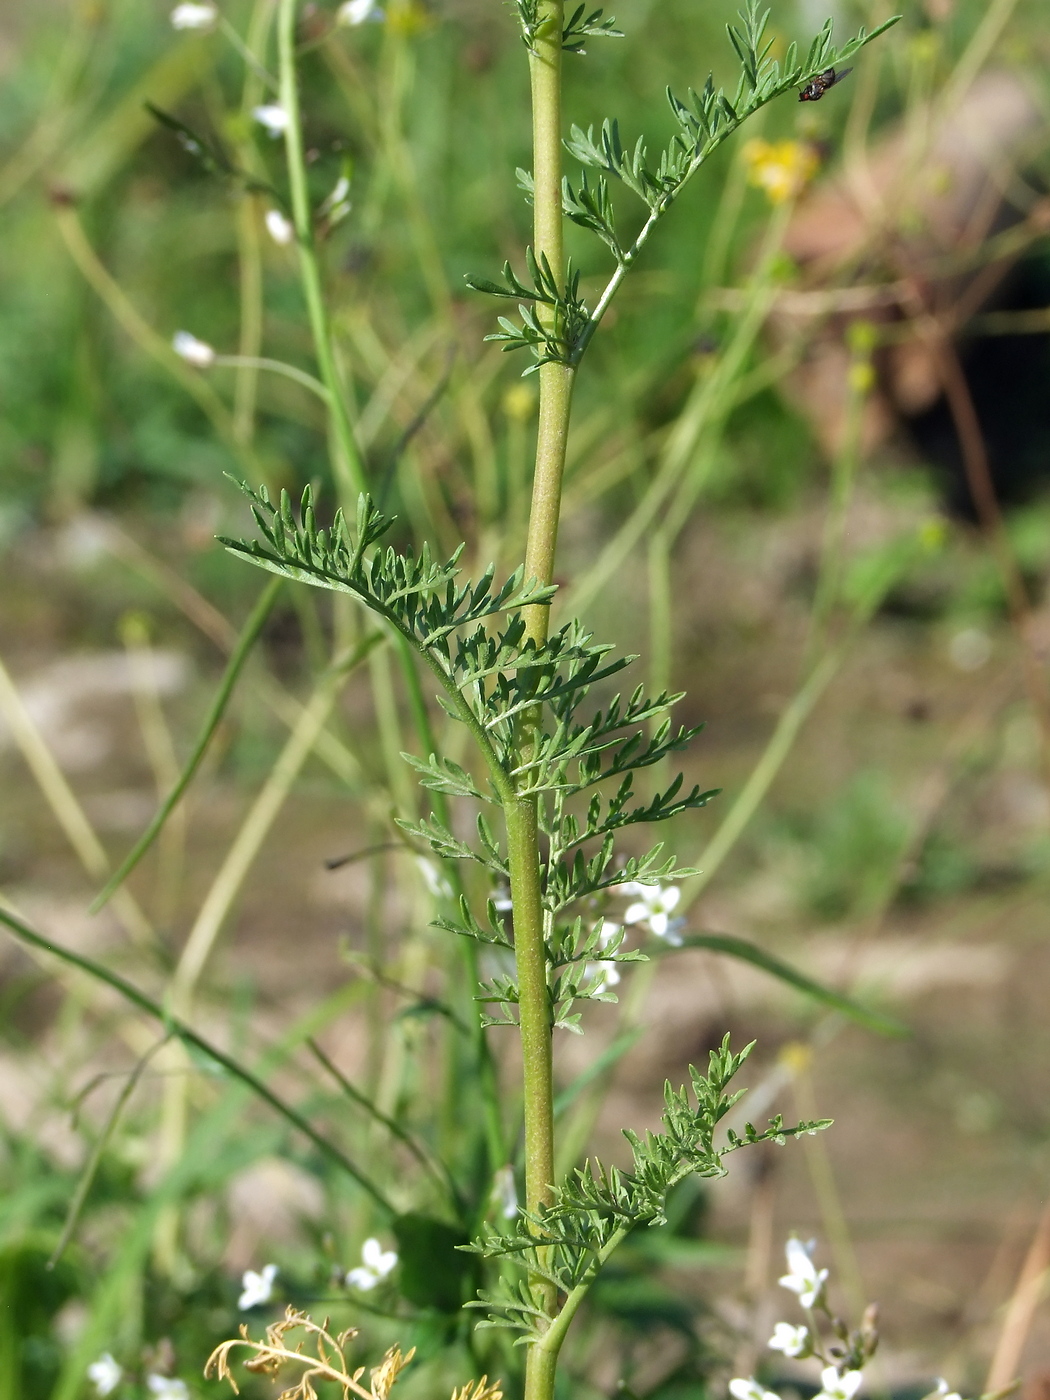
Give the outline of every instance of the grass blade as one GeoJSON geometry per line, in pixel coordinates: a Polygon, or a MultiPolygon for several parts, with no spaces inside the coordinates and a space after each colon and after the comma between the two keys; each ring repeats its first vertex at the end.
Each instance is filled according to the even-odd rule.
{"type": "MultiPolygon", "coordinates": [[[[759,968],[826,1006],[836,1009],[860,1024],[883,1035],[901,1038],[909,1035],[908,1028],[900,1022],[865,1006],[813,980],[757,945],[732,935],[692,934],[684,937],[680,947],[703,949],[739,959],[759,968]]],[[[675,951],[674,947],[662,944],[647,949],[651,956],[675,951]]]]}
{"type": "Polygon", "coordinates": [[[48,1270],[53,1270],[70,1242],[104,1153],[115,1130],[125,1107],[151,1058],[169,1041],[171,1035],[165,1035],[138,1060],[129,1076],[94,1145],[79,1179],[75,1193],[70,1203],[60,1237],[46,1264],[48,1270]]]}
{"type": "Polygon", "coordinates": [[[334,1144],[250,1071],[176,1018],[169,1015],[162,1006],[118,974],[91,959],[53,942],[31,928],[7,909],[0,905],[0,921],[22,942],[40,949],[81,970],[115,990],[129,1002],[162,1024],[168,1032],[212,1061],[245,1085],[309,1139],[319,1151],[353,1179],[385,1213],[392,1217],[398,1213],[379,1187],[334,1144]]]}
{"type": "Polygon", "coordinates": [[[146,830],[90,906],[90,912],[94,914],[100,911],[150,848],[195,775],[222,717],[244,665],[273,607],[282,583],[281,578],[273,578],[265,587],[242,630],[229,660],[218,691],[208,712],[193,750],[175,785],[154,816],[146,830]]]}

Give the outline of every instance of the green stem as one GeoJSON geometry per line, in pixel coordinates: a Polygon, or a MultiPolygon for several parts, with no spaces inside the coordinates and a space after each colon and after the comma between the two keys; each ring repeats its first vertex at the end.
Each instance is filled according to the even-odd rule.
{"type": "MultiPolygon", "coordinates": [[[[551,1201],[555,1174],[551,1008],[547,981],[546,918],[543,906],[537,798],[517,796],[505,806],[518,990],[523,1081],[526,1209],[535,1214],[551,1201]]],[[[533,121],[534,249],[541,266],[546,259],[561,287],[564,280],[561,87],[563,0],[542,0],[529,54],[533,121]]],[[[539,369],[540,399],[535,472],[525,562],[525,576],[549,585],[553,579],[575,366],[549,362],[539,369]]],[[[538,1341],[529,1347],[526,1362],[525,1400],[552,1400],[558,1349],[544,1349],[538,1341]]],[[[527,637],[540,647],[548,636],[550,606],[545,603],[524,609],[527,637]]],[[[556,1287],[537,1275],[530,1280],[533,1293],[549,1317],[557,1305],[556,1287]]],[[[530,713],[518,728],[522,759],[527,756],[540,716],[530,713]]]]}
{"type": "MultiPolygon", "coordinates": [[[[541,0],[538,23],[529,54],[533,122],[534,250],[541,265],[546,258],[560,286],[564,285],[564,252],[563,248],[561,71],[562,60],[563,0],[541,0]]],[[[575,367],[550,362],[539,369],[540,397],[535,473],[525,563],[525,575],[546,584],[552,582],[575,367]]],[[[529,637],[539,645],[546,639],[550,605],[542,604],[524,610],[529,637]]],[[[553,318],[553,308],[538,310],[553,318]]]]}
{"type": "MultiPolygon", "coordinates": [[[[553,581],[564,470],[575,370],[562,364],[547,363],[540,370],[540,400],[535,470],[525,562],[525,577],[547,585],[553,581]]],[[[524,610],[528,637],[539,646],[547,639],[550,603],[532,605],[524,610]]]]}
{"type": "Polygon", "coordinates": [[[628,1235],[630,1227],[622,1226],[615,1231],[606,1244],[598,1253],[585,1278],[568,1295],[547,1333],[536,1345],[535,1350],[543,1357],[543,1363],[553,1371],[556,1366],[559,1352],[569,1327],[600,1269],[628,1235]]]}
{"type": "Polygon", "coordinates": [[[295,32],[297,0],[280,0],[278,19],[278,46],[280,103],[287,115],[285,142],[290,195],[300,264],[300,272],[320,378],[329,396],[329,421],[334,450],[334,464],[344,504],[353,504],[345,498],[365,490],[366,480],[364,467],[347,410],[344,389],[338,372],[317,254],[303,148],[301,115],[295,61],[295,32]]]}

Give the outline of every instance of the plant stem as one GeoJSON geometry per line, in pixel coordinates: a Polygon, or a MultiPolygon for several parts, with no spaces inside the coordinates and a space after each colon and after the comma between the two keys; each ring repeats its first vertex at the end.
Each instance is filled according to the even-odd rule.
{"type": "MultiPolygon", "coordinates": [[[[564,286],[562,186],[561,87],[563,0],[542,0],[538,25],[529,54],[533,117],[534,249],[538,262],[548,261],[560,288],[564,286]]],[[[540,399],[535,472],[524,574],[546,584],[552,582],[561,500],[562,485],[575,367],[550,362],[539,369],[540,399]]],[[[528,636],[539,645],[546,639],[550,605],[544,604],[525,609],[528,636]]],[[[538,308],[552,317],[554,309],[538,308]]]]}
{"type": "Polygon", "coordinates": [[[320,377],[330,397],[330,431],[333,443],[333,464],[344,506],[353,506],[353,496],[365,489],[366,481],[364,467],[347,410],[344,391],[338,371],[317,256],[312,213],[303,149],[301,116],[295,61],[295,29],[297,0],[280,0],[278,19],[278,47],[280,104],[288,115],[285,136],[287,167],[302,284],[320,377]]]}
{"type": "MultiPolygon", "coordinates": [[[[505,807],[506,815],[523,1067],[526,1209],[534,1214],[551,1201],[555,1173],[551,1013],[547,980],[546,919],[542,898],[537,799],[517,797],[505,807]]],[[[533,117],[534,249],[541,266],[547,261],[561,287],[564,283],[561,138],[561,85],[563,0],[542,0],[529,54],[533,117]]],[[[543,584],[552,583],[575,367],[549,362],[539,370],[540,400],[535,472],[525,562],[525,575],[543,584]]],[[[525,1400],[550,1400],[554,1390],[558,1349],[544,1349],[539,1341],[527,1349],[525,1400]]],[[[527,637],[540,647],[547,639],[549,622],[549,603],[524,609],[527,637]]],[[[556,1288],[546,1280],[533,1275],[530,1287],[546,1314],[553,1315],[557,1303],[556,1288]]],[[[539,715],[527,714],[518,732],[523,757],[531,747],[539,715]]]]}

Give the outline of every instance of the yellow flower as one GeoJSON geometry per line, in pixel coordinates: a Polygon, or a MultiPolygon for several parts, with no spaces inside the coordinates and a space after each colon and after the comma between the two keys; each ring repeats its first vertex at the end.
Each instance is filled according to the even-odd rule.
{"type": "Polygon", "coordinates": [[[759,138],[748,141],[743,147],[742,154],[747,165],[749,182],[754,186],[763,190],[771,203],[778,204],[798,196],[820,167],[816,150],[808,143],[792,140],[787,140],[771,143],[759,138]]]}

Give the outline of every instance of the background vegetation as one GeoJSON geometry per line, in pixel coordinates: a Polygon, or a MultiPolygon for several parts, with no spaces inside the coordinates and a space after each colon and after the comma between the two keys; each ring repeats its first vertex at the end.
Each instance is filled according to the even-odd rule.
{"type": "MultiPolygon", "coordinates": [[[[586,1038],[557,1044],[569,1161],[658,1120],[660,1086],[722,1039],[757,1039],[751,1113],[836,1117],[832,1132],[678,1202],[669,1227],[631,1245],[599,1290],[573,1362],[578,1393],[699,1394],[750,1368],[769,1327],[780,1240],[789,1229],[823,1237],[850,1303],[881,1298],[887,1387],[982,1386],[1024,1258],[1039,1274],[1047,1147],[1046,891],[1050,862],[1045,663],[1050,646],[1047,373],[1046,117],[1050,34],[1039,2],[925,0],[819,104],[778,103],[745,138],[802,141],[819,166],[808,194],[771,204],[759,149],[727,144],[653,241],[592,351],[579,385],[558,569],[568,607],[643,659],[650,685],[687,690],[680,721],[708,725],[685,757],[687,782],[725,791],[673,828],[674,852],[705,873],[685,889],[683,933],[740,936],[907,1026],[906,1038],[882,1037],[752,969],[691,947],[624,976],[619,1007],[589,1007],[586,1038]],[[1010,74],[1036,112],[1022,138],[990,154],[998,198],[989,220],[924,238],[949,191],[931,148],[941,112],[952,127],[987,74],[1010,74]],[[828,269],[801,253],[806,216],[833,241],[849,222],[828,192],[879,179],[879,144],[901,132],[914,144],[868,211],[864,251],[828,269]],[[1006,515],[973,500],[950,390],[951,363],[962,366],[1006,515]],[[791,318],[794,296],[908,282],[920,297],[881,311],[791,318]],[[918,345],[938,382],[920,410],[889,389],[894,344],[918,345]],[[832,345],[841,356],[840,391],[813,398],[791,373],[832,345]],[[968,298],[982,267],[1009,273],[968,298]]],[[[279,147],[250,116],[267,90],[222,35],[175,33],[164,4],[42,2],[2,8],[0,264],[0,659],[0,889],[5,907],[181,1008],[341,1145],[406,1211],[427,1172],[374,1112],[347,1098],[343,1078],[486,1193],[478,1090],[461,1076],[459,951],[429,923],[437,871],[404,844],[390,817],[420,803],[397,751],[415,746],[410,697],[382,662],[335,689],[325,672],[340,613],[292,589],[281,594],[184,805],[127,886],[98,917],[85,911],[184,763],[261,584],[213,539],[243,532],[243,499],[223,473],[333,498],[321,403],[302,382],[242,363],[195,371],[169,349],[185,329],[227,354],[314,369],[293,251],[266,232],[271,197],[203,164],[144,104],[175,114],[252,183],[284,187],[279,147]]],[[[85,1367],[104,1350],[213,1394],[199,1372],[213,1344],[234,1332],[243,1270],[278,1263],[278,1297],[368,1328],[371,1360],[396,1336],[425,1362],[401,1384],[428,1393],[514,1360],[453,1321],[468,1274],[431,1269],[433,1216],[399,1237],[341,1168],[209,1063],[182,1053],[104,987],[10,943],[3,948],[0,1066],[0,1400],[90,1394],[85,1367]],[[343,1285],[374,1234],[401,1254],[395,1294],[343,1285]],[[92,1151],[98,1167],[58,1267],[47,1268],[92,1151]]],[[[535,400],[522,364],[482,342],[492,314],[462,279],[519,258],[530,216],[512,171],[530,163],[527,74],[511,14],[502,6],[391,4],[382,20],[329,33],[334,6],[310,8],[300,38],[312,192],[319,205],[346,176],[351,207],[323,243],[336,337],[371,482],[399,537],[512,570],[524,541],[535,400]]],[[[726,4],[627,2],[615,14],[627,40],[594,40],[586,63],[568,67],[568,112],[582,128],[611,111],[657,146],[672,130],[662,90],[730,76],[726,4]]],[[[1049,1339],[1037,1313],[1014,1361],[1037,1388],[1049,1339]]],[[[783,39],[819,26],[824,12],[778,3],[772,21],[783,39]]],[[[266,4],[222,7],[239,35],[265,22],[266,4]]],[[[604,269],[583,237],[569,246],[588,288],[604,269]]],[[[842,4],[840,34],[889,12],[842,4]]]]}

